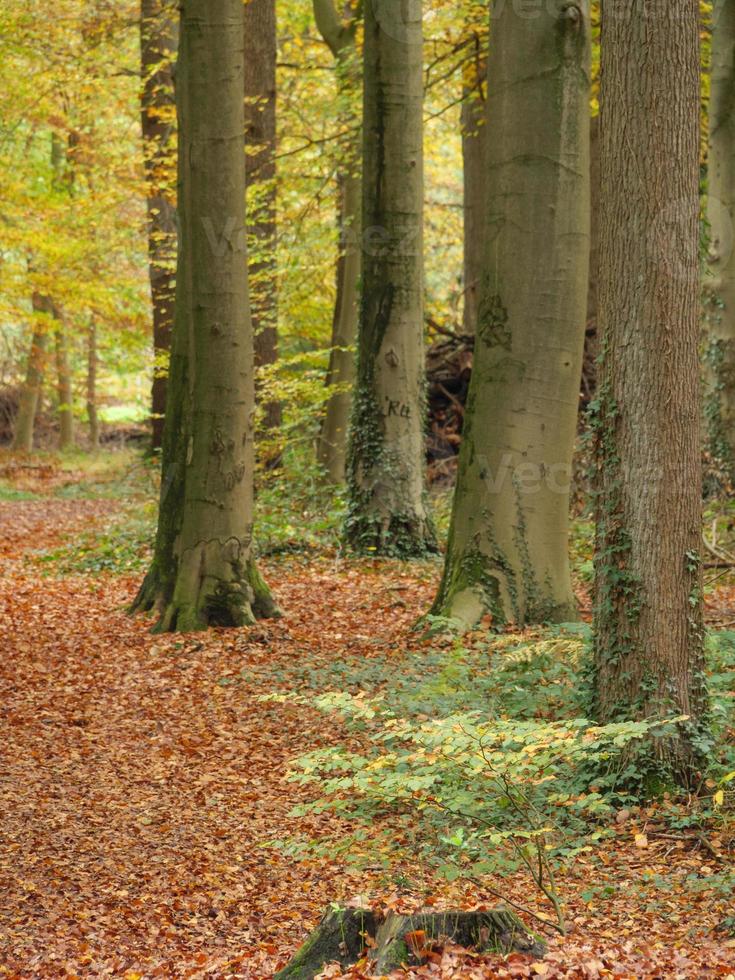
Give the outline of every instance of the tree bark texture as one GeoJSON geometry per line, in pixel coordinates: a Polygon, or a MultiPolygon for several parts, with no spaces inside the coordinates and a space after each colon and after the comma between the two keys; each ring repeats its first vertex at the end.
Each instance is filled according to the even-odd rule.
{"type": "Polygon", "coordinates": [[[349,452],[347,543],[358,552],[412,557],[434,548],[434,536],[424,497],[424,437],[425,421],[423,327],[423,282],[422,17],[421,0],[398,3],[377,0],[365,7],[363,110],[363,270],[356,381],[349,452]]]}
{"type": "Polygon", "coordinates": [[[560,1],[536,7],[532,17],[512,3],[497,8],[491,27],[488,92],[488,203],[485,257],[480,292],[474,360],[445,569],[434,611],[467,628],[489,613],[496,622],[532,623],[573,620],[577,615],[568,559],[569,488],[576,429],[584,334],[589,253],[589,91],[590,27],[588,3],[560,1]]]}
{"type": "Polygon", "coordinates": [[[646,2],[624,7],[611,1],[603,4],[600,137],[602,174],[599,291],[599,317],[602,347],[597,434],[598,493],[595,622],[596,712],[601,722],[689,715],[673,737],[652,739],[651,756],[678,780],[689,781],[706,742],[702,720],[705,707],[700,549],[701,539],[698,222],[699,208],[699,6],[697,0],[684,0],[670,7],[646,2]]]}

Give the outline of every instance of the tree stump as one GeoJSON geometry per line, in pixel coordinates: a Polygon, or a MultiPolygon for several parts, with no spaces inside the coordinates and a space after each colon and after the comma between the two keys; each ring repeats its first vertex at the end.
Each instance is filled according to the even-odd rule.
{"type": "Polygon", "coordinates": [[[529,933],[519,918],[510,910],[500,907],[488,912],[446,912],[406,915],[390,914],[381,922],[371,911],[363,909],[328,909],[318,926],[288,965],[276,975],[276,980],[312,980],[328,963],[337,962],[343,968],[355,964],[364,953],[368,936],[371,941],[371,969],[377,975],[387,974],[403,965],[412,966],[424,963],[433,946],[446,941],[482,952],[497,952],[505,954],[515,951],[538,957],[544,956],[545,946],[538,938],[529,933]]]}
{"type": "Polygon", "coordinates": [[[354,908],[337,909],[331,906],[325,913],[321,921],[287,966],[276,974],[275,980],[310,980],[319,974],[328,963],[337,962],[344,968],[357,962],[364,950],[366,937],[375,935],[377,927],[376,917],[370,909],[354,908]]]}

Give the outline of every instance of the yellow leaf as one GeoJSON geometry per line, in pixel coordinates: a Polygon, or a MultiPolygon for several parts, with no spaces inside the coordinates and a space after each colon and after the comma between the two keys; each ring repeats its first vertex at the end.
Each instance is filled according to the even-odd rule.
{"type": "Polygon", "coordinates": [[[721,788],[713,795],[713,799],[715,806],[722,806],[724,802],[724,792],[721,788]]]}
{"type": "Polygon", "coordinates": [[[646,834],[637,834],[635,837],[635,846],[638,848],[644,849],[648,847],[648,839],[646,834]]]}

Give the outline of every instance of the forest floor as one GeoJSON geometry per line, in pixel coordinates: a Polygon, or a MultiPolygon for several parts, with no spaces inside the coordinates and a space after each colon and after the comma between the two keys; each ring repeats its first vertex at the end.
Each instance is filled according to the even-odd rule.
{"type": "MultiPolygon", "coordinates": [[[[271,977],[303,941],[329,903],[362,895],[381,908],[494,906],[490,892],[460,881],[422,892],[419,869],[357,871],[325,858],[301,864],[264,845],[299,828],[289,810],[308,793],[286,779],[291,760],[303,751],[338,740],[341,731],[307,706],[261,703],[256,696],[326,674],[346,659],[396,673],[423,642],[409,628],[431,600],[440,565],[345,560],[329,554],[264,558],[261,565],[284,611],[283,619],[247,629],[192,636],[152,636],[147,622],[124,613],[141,579],[140,568],[105,567],[106,529],[126,511],[107,469],[79,474],[52,464],[28,469],[0,457],[0,924],[0,975],[10,977],[271,977]],[[63,557],[85,548],[91,534],[101,541],[102,557],[82,572],[63,557]]],[[[615,823],[613,837],[577,859],[558,881],[571,929],[566,937],[550,938],[546,959],[482,957],[447,948],[411,975],[441,977],[735,977],[735,940],[716,926],[733,913],[731,853],[724,834],[662,833],[655,807],[615,823]]],[[[720,623],[735,618],[732,585],[710,594],[710,615],[720,623]]],[[[531,905],[528,883],[520,877],[493,883],[502,893],[531,905]]],[[[331,817],[300,818],[308,833],[329,833],[331,817]]]]}

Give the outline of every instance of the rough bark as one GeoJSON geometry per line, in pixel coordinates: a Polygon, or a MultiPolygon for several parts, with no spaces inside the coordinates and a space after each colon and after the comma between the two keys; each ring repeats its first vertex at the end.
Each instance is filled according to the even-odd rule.
{"type": "Polygon", "coordinates": [[[471,58],[466,66],[463,80],[464,92],[461,114],[464,196],[464,289],[463,334],[475,336],[477,324],[479,291],[483,268],[484,252],[484,232],[487,215],[486,202],[487,160],[486,93],[487,67],[487,32],[474,31],[472,35],[471,58]]]}
{"type": "Polygon", "coordinates": [[[57,375],[57,394],[59,425],[59,449],[64,450],[72,448],[74,443],[73,396],[71,371],[69,361],[68,338],[62,318],[56,314],[57,323],[55,331],[55,355],[57,375]]]}
{"type": "Polygon", "coordinates": [[[176,285],[176,315],[163,447],[163,469],[158,533],[153,564],[133,608],[156,608],[161,614],[156,630],[195,631],[212,625],[243,626],[277,610],[252,558],[254,367],[248,295],[245,203],[243,6],[241,0],[184,0],[181,9],[180,50],[177,72],[177,104],[179,116],[179,209],[181,234],[176,285]]]}
{"type": "Polygon", "coordinates": [[[568,559],[569,485],[575,438],[584,335],[589,248],[589,87],[590,28],[588,3],[560,1],[539,6],[531,18],[513,3],[498,7],[492,25],[488,89],[488,195],[487,237],[474,360],[445,569],[433,611],[467,628],[489,612],[498,624],[573,620],[577,615],[568,559]]]}
{"type": "Polygon", "coordinates": [[[711,87],[709,114],[708,216],[710,227],[709,275],[706,280],[705,391],[704,409],[708,451],[724,465],[732,480],[735,476],[735,135],[735,0],[717,0],[713,12],[711,87]]]}
{"type": "Polygon", "coordinates": [[[434,548],[434,537],[424,498],[424,424],[423,282],[422,21],[421,0],[407,0],[401,4],[371,3],[365,7],[363,109],[363,268],[357,368],[348,465],[348,514],[344,531],[348,544],[358,552],[412,557],[434,548]]]}
{"type": "Polygon", "coordinates": [[[34,291],[32,298],[32,306],[34,315],[33,330],[27,364],[25,381],[22,387],[19,404],[14,426],[12,449],[23,452],[32,452],[33,446],[35,421],[43,382],[47,341],[53,310],[51,299],[34,291]]]}
{"type": "Polygon", "coordinates": [[[287,966],[275,974],[275,980],[310,980],[318,975],[327,964],[335,962],[346,968],[357,962],[366,947],[366,939],[375,935],[377,924],[375,914],[368,909],[354,908],[332,908],[326,911],[321,921],[287,966]]]}
{"type": "MultiPolygon", "coordinates": [[[[336,298],[332,327],[330,360],[326,380],[327,386],[338,388],[327,402],[324,419],[317,444],[317,457],[330,483],[337,485],[345,482],[347,438],[355,373],[355,356],[353,350],[357,336],[359,309],[359,281],[361,273],[361,224],[362,190],[359,168],[360,133],[352,127],[352,116],[346,115],[340,126],[350,134],[343,149],[343,170],[338,180],[340,245],[336,274],[336,298]]],[[[314,0],[315,19],[321,35],[335,57],[338,83],[341,99],[351,103],[359,84],[359,67],[355,39],[357,23],[356,11],[350,6],[345,19],[340,18],[333,0],[314,0]]]]}
{"type": "Polygon", "coordinates": [[[98,362],[97,339],[97,327],[96,322],[93,318],[88,329],[87,350],[86,408],[91,451],[96,451],[99,447],[100,439],[99,420],[97,402],[97,376],[98,362]]]}
{"type": "Polygon", "coordinates": [[[597,421],[598,512],[597,517],[595,632],[595,706],[601,723],[630,718],[690,717],[671,737],[651,739],[650,758],[670,777],[689,782],[705,743],[702,720],[705,710],[700,550],[701,540],[698,223],[699,98],[699,12],[697,0],[682,0],[674,9],[651,3],[603,8],[601,112],[601,213],[599,311],[602,351],[597,421]]]}
{"type": "MultiPolygon", "coordinates": [[[[276,192],[276,57],[277,45],[275,0],[248,0],[245,4],[245,116],[246,168],[248,191],[248,237],[249,259],[248,268],[256,368],[274,364],[278,355],[277,321],[278,317],[278,288],[276,258],[277,211],[276,192]]],[[[263,423],[266,429],[275,429],[281,425],[281,405],[275,401],[263,406],[263,423]]]]}
{"type": "Polygon", "coordinates": [[[507,908],[500,907],[487,912],[455,912],[421,913],[409,916],[390,913],[382,922],[372,911],[352,908],[328,910],[317,927],[289,964],[276,975],[276,980],[313,980],[329,963],[338,963],[343,969],[355,964],[369,946],[370,950],[370,975],[384,976],[404,966],[423,965],[434,946],[450,941],[464,947],[486,952],[510,953],[516,951],[540,958],[545,952],[545,945],[528,932],[519,918],[507,908]]]}
{"type": "Polygon", "coordinates": [[[152,447],[159,450],[162,445],[168,372],[174,314],[176,251],[177,246],[175,176],[175,123],[173,69],[177,45],[176,9],[171,0],[141,0],[141,63],[142,69],[141,112],[147,197],[149,274],[152,306],[154,364],[151,403],[152,447]]]}

